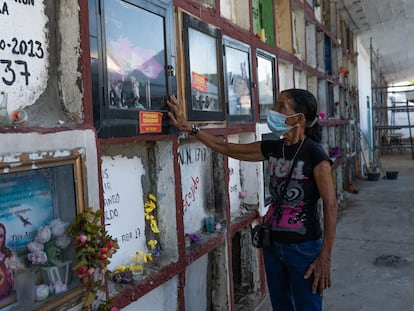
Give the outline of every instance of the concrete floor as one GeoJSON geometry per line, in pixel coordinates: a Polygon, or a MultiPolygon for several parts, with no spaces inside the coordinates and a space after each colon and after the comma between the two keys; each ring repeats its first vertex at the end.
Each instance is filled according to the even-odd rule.
{"type": "MultiPolygon", "coordinates": [[[[381,166],[384,176],[386,171],[400,171],[397,180],[381,179],[377,181],[360,180],[353,183],[359,194],[346,193],[346,201],[339,211],[336,240],[332,262],[332,287],[324,292],[324,311],[354,311],[358,310],[371,311],[385,310],[396,311],[414,310],[414,176],[414,161],[408,152],[401,155],[394,154],[383,156],[381,160],[381,166]]],[[[268,299],[256,311],[268,311],[272,310],[268,299]]]]}

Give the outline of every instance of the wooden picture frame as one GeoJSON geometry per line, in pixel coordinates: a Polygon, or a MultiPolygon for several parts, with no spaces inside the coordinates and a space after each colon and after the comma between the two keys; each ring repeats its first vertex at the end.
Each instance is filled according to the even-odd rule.
{"type": "MultiPolygon", "coordinates": [[[[3,245],[11,251],[13,257],[18,259],[18,269],[24,264],[25,270],[34,270],[36,274],[36,285],[44,284],[52,287],[44,273],[46,266],[34,262],[29,255],[28,244],[34,240],[40,229],[58,219],[68,226],[73,223],[77,214],[83,211],[87,202],[84,159],[85,153],[83,148],[71,150],[49,151],[34,153],[22,153],[0,155],[0,220],[4,241],[3,245]]],[[[33,310],[54,310],[59,306],[72,305],[74,301],[79,301],[84,288],[80,286],[80,281],[68,265],[75,260],[72,244],[68,244],[61,252],[66,270],[66,277],[61,277],[66,281],[60,290],[48,295],[45,300],[33,302],[33,310]]],[[[14,303],[17,299],[13,299],[6,304],[0,305],[0,309],[14,303]]],[[[17,297],[18,283],[10,294],[17,297]]],[[[13,273],[15,280],[17,275],[16,269],[13,273]]]]}

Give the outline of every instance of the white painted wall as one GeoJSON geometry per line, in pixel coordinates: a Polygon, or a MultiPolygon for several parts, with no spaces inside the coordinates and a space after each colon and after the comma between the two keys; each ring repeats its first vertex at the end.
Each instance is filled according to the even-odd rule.
{"type": "MultiPolygon", "coordinates": [[[[170,311],[178,310],[177,302],[178,300],[177,290],[178,286],[178,280],[176,276],[170,280],[162,285],[156,288],[136,301],[123,308],[119,310],[124,311],[131,311],[144,310],[159,311],[172,310],[170,311]]],[[[195,310],[203,310],[201,309],[192,309],[195,310]]],[[[193,310],[191,309],[185,309],[188,310],[193,310]]]]}
{"type": "Polygon", "coordinates": [[[279,88],[279,92],[284,90],[289,89],[294,87],[294,82],[293,65],[279,61],[278,66],[278,71],[279,75],[278,76],[279,88]]]}
{"type": "Polygon", "coordinates": [[[14,1],[2,1],[0,17],[1,22],[0,33],[0,60],[9,62],[0,64],[0,91],[5,91],[8,95],[8,105],[7,109],[9,113],[19,108],[23,108],[33,104],[46,89],[48,77],[48,52],[49,48],[47,24],[49,19],[45,14],[45,6],[43,1],[33,1],[34,5],[27,5],[14,1]]]}
{"type": "MultiPolygon", "coordinates": [[[[230,207],[230,213],[232,216],[236,216],[240,215],[240,211],[241,199],[239,194],[242,190],[240,180],[240,161],[232,158],[228,158],[229,174],[229,190],[228,188],[229,193],[230,207]]],[[[234,143],[239,143],[238,137],[229,137],[228,141],[234,143]]]]}
{"type": "Polygon", "coordinates": [[[137,157],[129,158],[122,156],[111,157],[102,156],[102,176],[104,196],[105,221],[108,225],[107,232],[118,240],[119,249],[112,258],[109,267],[110,270],[115,270],[118,265],[127,265],[137,251],[147,252],[145,229],[144,202],[142,202],[143,194],[143,189],[141,179],[145,172],[144,166],[141,159],[137,157]]]}
{"type": "MultiPolygon", "coordinates": [[[[247,206],[251,207],[259,205],[259,199],[260,187],[258,183],[258,176],[257,171],[261,163],[255,162],[240,161],[229,157],[228,164],[230,173],[229,180],[230,213],[232,217],[237,217],[245,211],[244,207],[247,206]]],[[[229,135],[228,141],[234,143],[250,143],[256,140],[256,136],[255,133],[248,133],[244,134],[229,135]]]]}
{"type": "MultiPolygon", "coordinates": [[[[360,128],[362,133],[361,136],[361,149],[365,156],[364,156],[360,164],[363,164],[365,158],[367,162],[369,162],[371,157],[369,150],[369,146],[367,140],[371,139],[369,134],[373,131],[367,127],[369,127],[368,118],[371,118],[371,127],[372,125],[372,116],[371,83],[370,55],[369,50],[364,49],[361,43],[359,38],[357,38],[358,64],[358,82],[359,98],[360,128]],[[367,105],[367,97],[369,97],[370,103],[370,110],[368,110],[367,105]]],[[[369,163],[366,163],[367,167],[369,163]]]]}
{"type": "Polygon", "coordinates": [[[186,270],[186,284],[184,289],[185,301],[185,310],[207,310],[207,287],[208,283],[207,279],[208,263],[208,255],[206,255],[193,262],[186,270]]]}
{"type": "Polygon", "coordinates": [[[208,214],[208,208],[214,207],[214,194],[212,188],[213,173],[212,166],[212,157],[211,150],[201,143],[197,141],[180,145],[179,150],[179,162],[181,170],[182,192],[184,215],[184,227],[185,233],[194,233],[202,229],[204,224],[204,219],[208,214]]]}

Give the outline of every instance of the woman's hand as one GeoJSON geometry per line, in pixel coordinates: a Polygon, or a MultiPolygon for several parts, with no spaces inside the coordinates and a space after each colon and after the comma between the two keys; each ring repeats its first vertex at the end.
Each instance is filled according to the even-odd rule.
{"type": "Polygon", "coordinates": [[[307,279],[313,274],[314,278],[312,285],[312,293],[316,294],[316,293],[319,288],[319,293],[322,297],[323,293],[323,290],[331,286],[331,263],[330,259],[322,256],[319,256],[310,266],[305,274],[304,278],[307,279]]]}
{"type": "MultiPolygon", "coordinates": [[[[207,131],[198,131],[196,137],[201,142],[208,147],[217,152],[239,160],[250,161],[263,161],[265,159],[261,151],[261,146],[260,142],[256,142],[245,144],[230,143],[220,137],[209,134],[207,131]]],[[[174,96],[170,96],[170,101],[167,101],[168,106],[171,108],[172,112],[168,112],[168,116],[176,127],[180,130],[190,133],[192,132],[192,124],[187,121],[181,101],[174,96]]]]}
{"type": "Polygon", "coordinates": [[[174,113],[168,111],[167,113],[169,117],[173,123],[178,129],[182,131],[191,132],[192,128],[192,125],[188,122],[186,118],[181,100],[178,100],[174,95],[170,95],[170,100],[167,101],[168,106],[171,108],[174,113]]]}

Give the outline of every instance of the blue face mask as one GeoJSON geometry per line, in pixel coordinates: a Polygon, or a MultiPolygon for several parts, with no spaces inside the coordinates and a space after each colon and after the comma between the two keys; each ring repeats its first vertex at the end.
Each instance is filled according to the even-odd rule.
{"type": "Polygon", "coordinates": [[[268,111],[267,120],[267,124],[269,128],[276,136],[281,138],[286,132],[293,128],[293,126],[288,125],[285,123],[286,119],[286,115],[285,115],[273,110],[269,110],[271,111],[268,111]]]}

